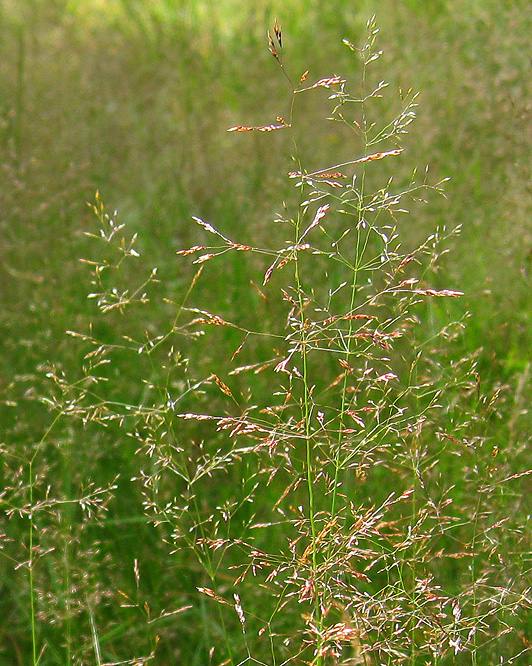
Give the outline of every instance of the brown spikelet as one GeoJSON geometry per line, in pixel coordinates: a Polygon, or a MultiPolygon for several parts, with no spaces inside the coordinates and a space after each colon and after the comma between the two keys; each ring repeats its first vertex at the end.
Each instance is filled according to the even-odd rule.
{"type": "Polygon", "coordinates": [[[360,418],[354,410],[346,410],[346,412],[361,428],[365,428],[366,426],[365,422],[360,418]]]}
{"type": "Polygon", "coordinates": [[[312,184],[316,182],[323,183],[335,188],[341,188],[344,186],[335,179],[346,178],[347,176],[341,172],[327,173],[320,173],[310,176],[299,171],[290,171],[288,174],[289,178],[300,178],[301,180],[312,184]]]}
{"type": "Polygon", "coordinates": [[[359,159],[352,163],[363,163],[371,161],[378,160],[385,158],[389,156],[399,155],[404,150],[400,148],[385,152],[381,152],[369,155],[359,159]]]}
{"type": "Polygon", "coordinates": [[[232,356],[230,361],[234,361],[234,360],[242,350],[245,344],[247,337],[246,337],[235,351],[232,356]]]}
{"type": "Polygon", "coordinates": [[[197,246],[193,246],[190,248],[177,251],[176,250],[176,255],[179,255],[184,256],[192,254],[198,251],[202,251],[206,249],[204,246],[200,246],[196,245],[197,246]]]}
{"type": "Polygon", "coordinates": [[[345,80],[338,76],[332,76],[334,77],[325,78],[321,79],[311,86],[310,88],[323,87],[328,88],[332,85],[335,85],[345,83],[345,80]]]}
{"type": "Polygon", "coordinates": [[[336,172],[332,173],[326,173],[320,174],[319,178],[335,179],[340,178],[344,178],[348,177],[344,174],[340,172],[336,172]]]}
{"type": "Polygon", "coordinates": [[[208,588],[205,588],[199,587],[197,588],[199,592],[216,600],[218,603],[230,606],[231,604],[222,597],[216,594],[212,589],[208,588]]]}
{"type": "Polygon", "coordinates": [[[269,48],[270,53],[274,56],[275,59],[279,61],[279,55],[276,49],[274,41],[269,31],[267,32],[269,48]]]}
{"type": "Polygon", "coordinates": [[[232,127],[227,130],[229,132],[246,132],[253,131],[268,132],[286,128],[292,126],[281,119],[283,124],[274,124],[263,126],[238,126],[232,127]]]}
{"type": "MultiPolygon", "coordinates": [[[[332,76],[334,77],[322,78],[312,85],[305,88],[299,88],[293,92],[299,93],[314,89],[320,87],[329,88],[334,85],[344,84],[346,80],[338,76],[332,76]]],[[[300,82],[303,83],[306,79],[308,75],[308,70],[301,76],[300,82]]]]}
{"type": "Polygon", "coordinates": [[[234,132],[236,131],[241,132],[248,131],[252,131],[256,128],[253,127],[245,126],[235,126],[230,128],[226,131],[230,132],[234,132]]]}
{"type": "Polygon", "coordinates": [[[206,324],[220,326],[230,326],[230,324],[217,315],[213,315],[209,313],[203,313],[207,316],[196,318],[190,321],[188,325],[199,324],[206,324]]]}
{"type": "Polygon", "coordinates": [[[215,256],[217,255],[214,253],[208,253],[203,255],[202,255],[192,263],[197,264],[201,264],[209,260],[215,256]]]}
{"type": "MultiPolygon", "coordinates": [[[[269,281],[274,270],[282,268],[291,260],[291,256],[286,256],[281,259],[277,257],[267,270],[264,277],[263,286],[269,281]]],[[[300,249],[305,246],[298,246],[294,249],[300,249]]]]}
{"type": "Polygon", "coordinates": [[[359,313],[358,314],[344,315],[334,315],[324,320],[322,324],[326,325],[330,324],[338,320],[358,320],[362,319],[367,320],[374,320],[376,316],[359,313]]]}
{"type": "Polygon", "coordinates": [[[253,280],[249,280],[251,285],[256,291],[262,300],[266,303],[268,302],[268,298],[260,289],[255,283],[253,280]]]}
{"type": "Polygon", "coordinates": [[[397,379],[397,375],[394,375],[396,374],[389,372],[391,373],[386,373],[378,377],[377,377],[375,381],[386,383],[394,379],[397,379]]]}
{"type": "Polygon", "coordinates": [[[418,288],[415,292],[415,293],[434,296],[439,297],[456,297],[464,295],[463,292],[445,289],[441,290],[427,289],[423,290],[418,288]]]}
{"type": "Polygon", "coordinates": [[[217,375],[213,374],[212,373],[211,378],[225,395],[232,397],[232,393],[230,389],[217,375]]]}
{"type": "Polygon", "coordinates": [[[396,272],[399,272],[414,259],[414,255],[413,254],[409,254],[403,259],[399,265],[396,270],[396,272]]]}
{"type": "Polygon", "coordinates": [[[279,44],[279,47],[282,48],[282,32],[277,20],[278,19],[275,19],[274,24],[274,32],[276,37],[279,44]]]}

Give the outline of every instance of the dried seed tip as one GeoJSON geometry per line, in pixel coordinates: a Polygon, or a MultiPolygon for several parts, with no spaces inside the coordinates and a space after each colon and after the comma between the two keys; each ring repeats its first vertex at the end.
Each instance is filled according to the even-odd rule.
{"type": "Polygon", "coordinates": [[[309,72],[309,70],[306,70],[302,75],[300,79],[301,84],[302,83],[307,79],[309,72]]]}
{"type": "MultiPolygon", "coordinates": [[[[188,413],[183,414],[176,414],[177,418],[181,418],[185,420],[197,420],[199,421],[214,420],[216,417],[208,415],[188,413]]],[[[198,588],[199,591],[205,593],[205,588],[198,588]]]]}
{"type": "Polygon", "coordinates": [[[227,132],[245,132],[254,131],[267,132],[281,129],[291,127],[291,125],[287,123],[282,119],[277,119],[283,122],[279,125],[273,124],[265,126],[236,126],[228,129],[227,132]]]}
{"type": "Polygon", "coordinates": [[[424,295],[429,295],[439,297],[456,297],[464,295],[463,292],[445,289],[441,290],[427,289],[418,289],[414,292],[424,295]]]}
{"type": "Polygon", "coordinates": [[[283,120],[283,124],[279,125],[272,124],[270,125],[252,128],[262,132],[266,132],[273,131],[285,128],[291,127],[291,125],[286,123],[283,120]]]}
{"type": "Polygon", "coordinates": [[[287,374],[289,375],[293,374],[287,368],[287,366],[290,360],[290,357],[287,357],[276,365],[274,369],[274,372],[282,372],[287,374]]]}
{"type": "Polygon", "coordinates": [[[345,80],[338,76],[332,76],[334,77],[325,78],[321,79],[311,86],[311,88],[320,87],[324,87],[328,88],[332,85],[342,84],[345,83],[345,80]]]}
{"type": "Polygon", "coordinates": [[[236,126],[228,129],[227,132],[239,132],[252,131],[256,128],[245,126],[236,126]]]}
{"type": "Polygon", "coordinates": [[[280,48],[282,48],[282,34],[281,29],[278,23],[277,19],[275,19],[274,24],[274,32],[278,41],[280,48]]]}
{"type": "Polygon", "coordinates": [[[177,251],[176,250],[176,255],[179,255],[184,256],[192,254],[198,251],[201,251],[207,249],[203,246],[198,246],[198,245],[190,248],[177,251]]]}
{"type": "Polygon", "coordinates": [[[201,593],[214,599],[219,603],[226,605],[232,605],[222,597],[216,594],[212,589],[199,587],[196,589],[201,593]]]}
{"type": "Polygon", "coordinates": [[[385,152],[381,152],[369,155],[354,161],[351,163],[356,164],[363,163],[371,161],[378,160],[391,156],[398,155],[403,152],[403,148],[399,148],[385,152]]]}
{"type": "Polygon", "coordinates": [[[203,255],[202,255],[196,259],[193,263],[196,264],[201,264],[211,259],[217,255],[214,253],[208,253],[203,255]]]}
{"type": "MultiPolygon", "coordinates": [[[[332,77],[324,78],[319,80],[311,86],[304,88],[299,88],[293,92],[299,93],[321,87],[325,88],[329,88],[334,85],[342,85],[347,81],[339,76],[334,76],[332,77]]],[[[301,83],[307,78],[308,72],[304,72],[306,73],[301,77],[301,83]]]]}
{"type": "Polygon", "coordinates": [[[348,177],[344,174],[340,172],[337,172],[333,173],[323,173],[318,175],[318,178],[327,179],[333,179],[344,178],[348,177]]]}
{"type": "Polygon", "coordinates": [[[375,381],[386,383],[394,379],[397,379],[397,375],[394,375],[396,374],[389,372],[391,373],[386,373],[378,377],[377,377],[375,381]]]}

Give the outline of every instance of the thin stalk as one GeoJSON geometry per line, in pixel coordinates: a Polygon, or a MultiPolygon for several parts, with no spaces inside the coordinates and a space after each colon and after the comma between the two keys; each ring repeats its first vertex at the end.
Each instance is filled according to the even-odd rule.
{"type": "Polygon", "coordinates": [[[33,666],[37,666],[38,662],[37,651],[37,638],[36,615],[34,565],[34,535],[35,525],[33,509],[34,495],[34,487],[33,474],[34,464],[38,454],[47,438],[57,422],[61,417],[63,413],[59,413],[55,418],[37,445],[34,454],[28,462],[29,507],[30,512],[29,517],[29,538],[28,536],[29,552],[28,565],[30,604],[30,614],[32,645],[32,662],[33,666]]]}
{"type": "MultiPolygon", "coordinates": [[[[314,592],[314,604],[315,622],[317,629],[317,640],[316,651],[318,655],[316,665],[321,666],[323,660],[321,654],[322,641],[321,637],[322,621],[320,599],[317,579],[318,569],[317,546],[316,548],[317,536],[316,515],[313,472],[313,453],[311,423],[312,411],[309,384],[308,353],[306,334],[306,324],[303,286],[300,268],[299,253],[295,249],[294,254],[294,275],[298,299],[301,336],[300,340],[302,364],[303,388],[303,397],[302,414],[305,426],[306,457],[305,461],[307,488],[309,504],[309,517],[311,529],[312,549],[312,569],[314,592]]],[[[293,89],[289,115],[289,122],[295,154],[295,159],[301,172],[303,171],[298,145],[293,130],[293,120],[296,94],[293,89]]],[[[295,223],[295,233],[294,246],[297,247],[301,233],[301,205],[303,198],[303,188],[301,188],[299,205],[295,223]]],[[[291,81],[280,62],[284,75],[291,81]]]]}
{"type": "MultiPolygon", "coordinates": [[[[479,494],[474,512],[473,529],[473,537],[471,545],[471,551],[473,555],[470,567],[472,584],[472,603],[473,617],[476,622],[478,615],[478,601],[477,594],[476,571],[476,560],[477,556],[476,551],[476,547],[478,532],[478,522],[481,505],[481,498],[479,494]]],[[[476,630],[472,637],[473,646],[472,649],[472,666],[477,666],[477,647],[476,630]]]]}
{"type": "Polygon", "coordinates": [[[93,647],[97,666],[101,666],[102,662],[101,648],[97,630],[96,625],[94,613],[92,606],[89,600],[87,598],[87,605],[88,609],[93,647]]]}
{"type": "MultiPolygon", "coordinates": [[[[412,482],[414,490],[412,494],[411,524],[412,528],[411,538],[413,539],[412,560],[412,564],[409,569],[410,575],[410,589],[407,593],[415,600],[415,595],[416,575],[415,568],[418,551],[418,546],[416,536],[413,531],[416,523],[416,518],[418,510],[418,490],[419,482],[418,478],[419,470],[419,464],[416,447],[412,453],[412,467],[413,475],[412,482]]],[[[412,620],[410,630],[410,663],[414,666],[415,662],[415,624],[412,620]]]]}
{"type": "Polygon", "coordinates": [[[37,666],[37,646],[36,625],[35,602],[34,573],[34,556],[33,533],[34,529],[33,510],[33,459],[29,464],[29,492],[30,514],[29,518],[30,522],[29,533],[29,577],[30,599],[31,637],[32,635],[32,660],[33,666],[37,666]]]}
{"type": "MultiPolygon", "coordinates": [[[[360,182],[356,222],[356,236],[355,259],[353,265],[353,277],[351,285],[351,292],[349,312],[354,312],[358,290],[358,276],[369,237],[369,233],[363,242],[361,236],[361,225],[364,214],[365,167],[363,167],[360,182]]],[[[341,447],[343,433],[345,426],[344,417],[347,406],[348,373],[346,371],[343,382],[341,400],[340,424],[336,449],[334,477],[331,505],[331,516],[335,518],[337,511],[340,467],[341,447]]],[[[348,363],[353,351],[353,338],[354,324],[353,320],[349,320],[347,340],[347,347],[345,351],[345,359],[348,363]]],[[[368,142],[367,120],[364,100],[361,105],[364,145],[364,156],[367,156],[368,142]]],[[[362,70],[361,93],[361,99],[365,100],[366,76],[366,62],[362,70]]]]}
{"type": "MultiPolygon", "coordinates": [[[[317,577],[318,567],[316,543],[317,539],[317,532],[315,516],[315,498],[313,480],[313,452],[311,426],[311,402],[310,398],[308,361],[307,357],[308,353],[306,335],[306,323],[304,309],[303,289],[300,271],[300,264],[297,251],[294,258],[295,264],[295,277],[299,309],[301,333],[300,343],[301,347],[303,386],[303,418],[305,426],[306,458],[306,475],[309,503],[309,517],[311,529],[312,547],[312,570],[314,590],[314,601],[315,623],[318,631],[317,636],[317,652],[319,656],[321,649],[321,634],[322,622],[320,600],[317,585],[317,577]]],[[[300,215],[298,211],[295,231],[296,235],[296,245],[300,232],[300,215]]],[[[318,656],[316,666],[322,665],[322,657],[318,656]]]]}

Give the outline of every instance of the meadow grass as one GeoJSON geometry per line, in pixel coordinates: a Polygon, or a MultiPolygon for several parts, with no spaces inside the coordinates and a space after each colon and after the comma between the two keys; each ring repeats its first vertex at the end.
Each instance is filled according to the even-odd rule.
{"type": "Polygon", "coordinates": [[[421,88],[415,131],[372,147],[368,124],[393,119],[408,102],[389,94],[358,105],[361,61],[341,40],[363,45],[367,7],[326,9],[304,2],[283,22],[286,59],[271,28],[275,58],[264,45],[264,25],[273,25],[274,5],[260,5],[264,23],[240,5],[231,23],[225,5],[203,15],[197,3],[171,4],[115,3],[114,14],[83,13],[83,3],[24,3],[20,14],[3,7],[2,129],[3,339],[3,507],[6,515],[0,572],[3,588],[2,658],[8,663],[209,663],[257,661],[264,663],[529,663],[528,409],[529,381],[528,245],[525,147],[527,130],[525,51],[527,19],[517,4],[500,14],[494,4],[439,3],[436,11],[408,2],[383,11],[382,56],[368,64],[367,93],[385,78],[401,89],[421,88]],[[428,187],[429,207],[410,200],[410,216],[391,217],[399,194],[420,194],[410,181],[414,164],[434,163],[427,185],[451,174],[446,201],[428,187]],[[401,138],[406,152],[349,165],[349,178],[324,177],[322,168],[397,149],[401,138]],[[225,132],[229,127],[283,125],[278,116],[291,126],[269,132],[225,132]],[[206,248],[176,261],[175,252],[197,245],[206,248]],[[304,93],[291,92],[324,79],[330,81],[304,93]],[[510,118],[505,131],[492,131],[499,118],[510,118]],[[276,70],[280,57],[293,83],[276,70]],[[461,223],[461,240],[447,237],[461,223]],[[92,211],[83,205],[101,191],[92,211]],[[338,103],[336,123],[325,121],[338,103]],[[112,201],[118,217],[101,203],[112,201]]]}

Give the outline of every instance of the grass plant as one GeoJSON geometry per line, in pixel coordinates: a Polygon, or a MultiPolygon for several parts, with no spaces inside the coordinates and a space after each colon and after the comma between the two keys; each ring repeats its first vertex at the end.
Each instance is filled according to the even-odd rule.
{"type": "MultiPolygon", "coordinates": [[[[442,274],[457,228],[422,224],[421,204],[440,210],[441,184],[426,170],[407,173],[402,166],[410,156],[408,130],[419,109],[411,90],[388,102],[375,23],[370,20],[360,47],[345,39],[340,63],[356,73],[358,84],[335,72],[316,76],[290,61],[279,23],[273,24],[264,53],[279,70],[279,86],[261,82],[270,93],[268,121],[251,102],[244,120],[229,110],[220,152],[274,158],[257,166],[245,204],[237,198],[243,166],[220,160],[210,181],[210,163],[197,151],[194,167],[170,196],[164,193],[172,178],[131,172],[135,185],[150,181],[144,206],[163,222],[153,238],[142,232],[136,194],[123,195],[124,211],[108,213],[103,203],[110,192],[96,196],[84,239],[74,230],[67,254],[82,253],[91,276],[89,300],[82,305],[48,303],[42,276],[49,261],[55,286],[62,282],[58,247],[21,277],[12,267],[18,231],[10,230],[6,264],[20,294],[31,283],[33,315],[18,315],[24,350],[21,360],[9,356],[16,379],[5,389],[4,413],[24,405],[24,419],[8,418],[1,498],[6,517],[1,584],[8,590],[1,657],[14,664],[345,664],[527,664],[530,660],[530,555],[527,442],[529,367],[513,341],[512,373],[486,378],[490,356],[467,345],[469,330],[461,293],[442,274]],[[174,205],[194,222],[173,232],[168,211],[174,205]],[[326,155],[315,150],[323,131],[332,147],[326,155]],[[205,201],[200,211],[190,211],[195,194],[205,201]],[[41,338],[30,333],[38,320],[44,322],[41,338]],[[234,223],[233,201],[242,219],[234,223]]],[[[7,196],[13,205],[34,212],[46,182],[17,194],[17,178],[33,164],[24,160],[23,126],[28,113],[24,68],[31,58],[19,33],[15,126],[5,125],[7,196]]],[[[157,140],[191,132],[200,143],[220,118],[204,117],[200,98],[185,96],[180,114],[190,125],[157,127],[157,140]]],[[[128,1],[131,34],[143,33],[155,61],[164,51],[156,35],[166,21],[128,1]]],[[[250,77],[229,77],[235,97],[254,90],[250,77]]],[[[68,296],[84,291],[81,269],[68,273],[68,296]]],[[[30,256],[39,255],[38,213],[28,232],[30,256]]],[[[144,117],[137,106],[119,129],[125,147],[129,128],[144,117]]],[[[207,37],[188,54],[189,62],[214,51],[207,37]]],[[[64,208],[61,197],[47,209],[56,230],[64,208]]],[[[149,98],[149,87],[140,71],[136,80],[149,98]]],[[[112,122],[99,115],[98,135],[112,122]]],[[[110,159],[100,175],[111,175],[115,168],[110,159]]],[[[170,154],[163,150],[161,172],[170,154]]]]}

